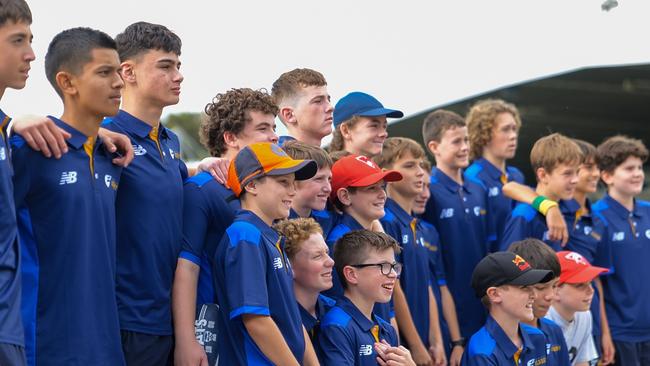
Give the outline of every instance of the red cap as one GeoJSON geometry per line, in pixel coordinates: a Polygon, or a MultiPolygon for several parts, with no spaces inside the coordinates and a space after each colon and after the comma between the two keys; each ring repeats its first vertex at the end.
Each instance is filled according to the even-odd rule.
{"type": "Polygon", "coordinates": [[[353,187],[364,187],[372,185],[382,180],[389,182],[398,181],[402,179],[402,175],[398,171],[392,170],[383,171],[375,162],[364,156],[351,154],[344,157],[335,162],[332,167],[331,196],[332,200],[336,199],[338,190],[342,188],[353,187]]]}
{"type": "Polygon", "coordinates": [[[592,266],[583,256],[575,252],[567,251],[563,251],[556,253],[561,267],[560,283],[579,283],[590,282],[602,273],[608,272],[608,269],[601,267],[592,266]]]}

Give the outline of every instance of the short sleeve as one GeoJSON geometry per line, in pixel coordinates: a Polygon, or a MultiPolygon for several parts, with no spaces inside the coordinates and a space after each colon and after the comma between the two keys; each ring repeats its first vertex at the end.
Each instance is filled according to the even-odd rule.
{"type": "Polygon", "coordinates": [[[325,366],[355,365],[355,355],[356,357],[354,342],[347,330],[342,327],[333,325],[322,328],[319,334],[319,341],[323,356],[322,363],[325,366]]]}

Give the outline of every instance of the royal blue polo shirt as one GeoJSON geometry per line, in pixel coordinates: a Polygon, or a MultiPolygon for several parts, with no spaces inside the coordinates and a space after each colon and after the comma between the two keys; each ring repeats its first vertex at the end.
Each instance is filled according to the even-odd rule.
{"type": "MultiPolygon", "coordinates": [[[[309,217],[314,219],[320,226],[323,231],[323,238],[327,239],[331,231],[336,224],[339,216],[336,212],[331,211],[327,210],[314,210],[312,209],[309,217]]],[[[296,211],[290,208],[289,219],[301,218],[296,211]]]]}
{"type": "Polygon", "coordinates": [[[280,136],[278,140],[278,146],[283,147],[286,142],[296,140],[294,137],[286,135],[282,135],[284,136],[280,136]]]}
{"type": "Polygon", "coordinates": [[[172,335],[171,304],[171,288],[176,265],[182,243],[183,197],[183,182],[187,175],[187,168],[180,158],[180,144],[176,135],[170,130],[161,125],[156,129],[121,109],[116,116],[105,120],[103,127],[129,136],[134,149],[135,158],[123,171],[121,183],[117,198],[117,296],[121,329],[153,335],[172,335]]]}
{"type": "Polygon", "coordinates": [[[601,277],[604,289],[604,297],[612,338],[617,341],[630,342],[646,342],[650,340],[650,289],[647,282],[650,277],[650,221],[650,202],[635,199],[632,211],[628,210],[610,196],[607,195],[592,206],[593,215],[597,217],[602,224],[601,245],[594,261],[596,265],[609,268],[611,272],[601,277]]]}
{"type": "Polygon", "coordinates": [[[95,143],[82,133],[59,119],[49,117],[59,127],[72,135],[66,142],[70,150],[59,159],[49,159],[29,147],[21,136],[15,135],[11,138],[15,171],[14,186],[22,260],[22,313],[25,330],[26,352],[30,365],[124,365],[121,345],[115,287],[116,261],[115,204],[122,169],[112,164],[113,157],[104,148],[99,138],[95,143]]]}
{"type": "Polygon", "coordinates": [[[212,262],[217,248],[227,228],[232,224],[236,211],[240,209],[240,201],[231,190],[218,182],[207,172],[202,172],[194,176],[186,179],[183,188],[183,240],[182,249],[179,257],[189,261],[200,267],[197,295],[197,310],[202,304],[215,303],[215,291],[212,279],[212,262]]]}
{"type": "Polygon", "coordinates": [[[19,266],[19,244],[17,238],[17,228],[13,186],[13,170],[9,145],[6,135],[6,129],[10,119],[0,109],[0,223],[0,273],[0,313],[0,343],[12,344],[22,346],[24,345],[24,337],[20,311],[21,282],[19,266]]]}
{"type": "Polygon", "coordinates": [[[546,343],[547,363],[548,365],[563,366],[570,366],[571,364],[565,339],[561,327],[551,320],[546,318],[542,318],[538,320],[538,329],[542,331],[546,337],[546,343]]]}
{"type": "Polygon", "coordinates": [[[325,316],[321,324],[321,330],[319,338],[323,356],[322,363],[325,366],[353,365],[358,366],[377,365],[376,359],[378,355],[373,347],[375,343],[385,339],[391,346],[398,346],[397,334],[390,323],[373,313],[372,320],[368,319],[347,297],[341,297],[336,304],[325,316]]]}
{"type": "Polygon", "coordinates": [[[479,186],[466,180],[461,186],[441,171],[434,167],[431,172],[430,183],[431,197],[427,203],[423,219],[433,224],[439,233],[447,284],[456,304],[457,313],[462,335],[467,338],[481,327],[485,321],[485,310],[471,287],[471,276],[475,266],[488,252],[488,236],[486,228],[487,223],[486,198],[479,186]]]}
{"type": "Polygon", "coordinates": [[[546,338],[543,332],[536,328],[520,323],[519,328],[519,334],[523,344],[521,351],[512,342],[499,325],[491,316],[488,316],[484,327],[474,334],[469,341],[468,346],[463,355],[461,363],[463,366],[504,365],[510,365],[533,366],[546,365],[557,366],[548,362],[546,348],[546,338]]]}
{"type": "MultiPolygon", "coordinates": [[[[358,230],[364,230],[363,226],[349,214],[343,213],[338,217],[337,224],[331,231],[326,240],[330,253],[334,253],[334,246],[337,240],[345,234],[351,231],[358,230]]],[[[392,299],[387,303],[376,303],[372,311],[383,319],[387,319],[389,322],[394,316],[394,311],[392,299]]],[[[333,281],[333,287],[323,292],[326,295],[336,300],[343,297],[343,287],[337,271],[332,271],[333,281]]]]}
{"type": "MultiPolygon", "coordinates": [[[[548,228],[546,222],[546,217],[540,213],[529,204],[523,203],[518,203],[508,218],[500,247],[500,251],[506,251],[509,246],[514,242],[529,238],[534,238],[543,241],[555,251],[563,251],[560,241],[551,241],[548,237],[548,228]]],[[[573,230],[575,222],[576,214],[580,207],[578,203],[574,200],[559,200],[559,206],[560,210],[566,222],[570,235],[573,230]]]]}
{"type": "Polygon", "coordinates": [[[291,267],[278,234],[251,211],[239,210],[217,249],[213,270],[217,297],[220,307],[219,328],[220,364],[229,365],[272,365],[249,335],[241,317],[246,314],[270,316],[276,324],[296,359],[300,361],[304,358],[305,342],[300,314],[293,290],[293,275],[291,267]]]}
{"type": "Polygon", "coordinates": [[[428,254],[419,240],[422,236],[417,234],[417,220],[408,213],[393,200],[388,198],[385,204],[385,215],[380,221],[386,233],[395,239],[401,247],[401,252],[396,255],[396,261],[402,263],[403,267],[399,278],[401,287],[405,295],[413,322],[424,345],[429,347],[430,310],[429,305],[429,289],[431,282],[431,277],[429,269],[429,259],[428,254]]]}
{"type": "Polygon", "coordinates": [[[513,200],[503,194],[502,188],[505,183],[514,182],[524,184],[524,176],[517,168],[510,166],[506,166],[506,172],[504,173],[485,158],[481,158],[476,160],[465,170],[464,175],[465,179],[474,182],[483,190],[487,197],[487,202],[489,214],[489,223],[491,238],[494,245],[490,250],[493,252],[498,250],[498,244],[501,243],[501,237],[504,231],[506,221],[515,204],[513,200]]]}
{"type": "Polygon", "coordinates": [[[336,301],[324,295],[320,294],[315,305],[315,317],[310,313],[301,305],[297,303],[299,309],[302,322],[309,336],[316,353],[319,359],[322,359],[322,351],[320,347],[319,339],[320,325],[325,315],[331,308],[335,306],[336,301]]]}

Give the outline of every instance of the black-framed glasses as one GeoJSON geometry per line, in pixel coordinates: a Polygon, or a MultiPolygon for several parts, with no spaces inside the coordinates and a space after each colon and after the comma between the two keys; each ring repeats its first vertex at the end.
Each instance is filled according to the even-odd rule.
{"type": "Polygon", "coordinates": [[[402,264],[398,262],[391,263],[384,262],[382,263],[357,264],[350,266],[357,268],[363,268],[367,267],[376,266],[380,267],[381,273],[386,276],[390,275],[391,271],[395,272],[398,277],[401,273],[402,269],[402,264]]]}

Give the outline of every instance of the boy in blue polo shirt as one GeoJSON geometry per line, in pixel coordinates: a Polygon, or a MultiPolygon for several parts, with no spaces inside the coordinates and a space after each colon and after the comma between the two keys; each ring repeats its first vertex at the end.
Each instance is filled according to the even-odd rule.
{"type": "Polygon", "coordinates": [[[640,365],[650,358],[650,291],[647,285],[647,280],[650,276],[650,267],[647,263],[650,259],[650,203],[637,199],[643,188],[644,177],[643,164],[648,159],[648,151],[642,141],[619,135],[608,139],[597,147],[597,160],[601,173],[601,179],[607,186],[607,195],[592,206],[593,215],[598,218],[602,224],[601,245],[594,262],[601,267],[610,268],[610,274],[602,276],[606,312],[612,337],[615,347],[615,365],[640,365]]]}
{"type": "Polygon", "coordinates": [[[505,249],[513,242],[529,238],[534,238],[544,241],[556,251],[562,250],[562,244],[558,241],[550,240],[545,215],[549,208],[559,203],[560,210],[565,218],[575,218],[579,205],[572,199],[578,182],[578,169],[583,160],[582,152],[576,143],[558,132],[541,138],[535,142],[530,154],[531,165],[537,180],[536,192],[538,196],[532,205],[523,203],[517,204],[507,220],[500,248],[505,249]]]}
{"type": "Polygon", "coordinates": [[[394,169],[402,175],[402,180],[388,184],[384,218],[380,220],[385,232],[400,243],[401,249],[397,259],[403,266],[400,283],[404,293],[410,319],[405,319],[406,312],[401,310],[402,302],[395,300],[396,316],[402,339],[412,353],[414,360],[419,364],[426,363],[445,364],[446,360],[439,323],[438,308],[431,286],[431,275],[429,269],[429,254],[418,239],[423,237],[412,214],[415,200],[423,189],[426,173],[422,166],[426,154],[417,142],[406,138],[394,137],[386,139],[381,153],[373,158],[382,169],[394,169]]]}
{"type": "MultiPolygon", "coordinates": [[[[402,178],[400,173],[396,171],[383,171],[371,160],[364,156],[348,155],[335,162],[332,168],[332,190],[330,198],[334,206],[342,212],[338,220],[338,224],[333,228],[326,240],[331,252],[335,241],[349,231],[362,229],[371,230],[372,224],[385,215],[384,206],[387,197],[384,188],[385,183],[399,180],[402,178]]],[[[390,303],[382,303],[377,305],[375,312],[381,317],[391,322],[394,316],[390,303]]],[[[342,283],[335,272],[333,288],[325,293],[336,300],[343,295],[342,283]]],[[[396,291],[402,291],[397,284],[396,291]]]]}
{"type": "Polygon", "coordinates": [[[120,66],[115,41],[105,33],[87,28],[76,28],[60,32],[50,43],[45,60],[46,76],[64,102],[62,118],[48,117],[72,136],[67,140],[69,152],[57,160],[49,159],[27,146],[24,139],[17,135],[11,138],[15,167],[14,184],[22,257],[23,300],[21,307],[25,329],[26,351],[30,365],[60,365],[65,364],[124,365],[120,341],[118,312],[115,297],[115,202],[122,169],[111,163],[112,157],[103,147],[97,136],[102,119],[118,112],[123,83],[118,72],[120,66]]]}
{"type": "Polygon", "coordinates": [[[517,146],[518,134],[521,124],[521,119],[516,106],[499,99],[489,99],[480,101],[473,105],[467,115],[466,120],[470,142],[470,158],[474,162],[464,171],[464,178],[478,184],[483,190],[487,200],[491,230],[494,234],[491,251],[497,251],[505,226],[505,222],[515,204],[511,199],[503,195],[502,188],[505,183],[513,181],[523,184],[524,180],[523,174],[517,168],[506,165],[506,160],[514,158],[517,146]]]}
{"type": "Polygon", "coordinates": [[[287,217],[295,191],[294,181],[312,178],[317,169],[313,161],[292,159],[276,145],[268,143],[254,143],[243,148],[231,162],[228,174],[228,184],[236,196],[240,198],[242,210],[238,211],[217,249],[213,267],[213,278],[216,286],[217,300],[220,306],[219,328],[221,333],[219,337],[220,364],[231,365],[284,365],[317,364],[317,359],[301,321],[293,290],[293,279],[291,265],[283,248],[281,237],[271,227],[274,221],[287,217]]]}
{"type": "Polygon", "coordinates": [[[541,330],[519,322],[523,319],[530,321],[534,320],[533,307],[535,296],[533,285],[550,281],[554,275],[551,271],[534,269],[522,257],[510,252],[495,252],[487,256],[478,263],[472,275],[471,283],[476,295],[486,307],[489,312],[485,325],[471,337],[461,363],[465,366],[482,365],[552,365],[547,358],[546,339],[541,330]]]}
{"type": "Polygon", "coordinates": [[[299,68],[283,73],[273,84],[271,93],[275,103],[279,108],[278,116],[289,132],[289,136],[280,136],[279,143],[282,147],[286,141],[297,140],[313,146],[321,147],[321,140],[332,133],[332,119],[333,107],[330,101],[330,96],[327,90],[327,82],[320,72],[306,68],[299,68]]]}
{"type": "MultiPolygon", "coordinates": [[[[202,172],[185,180],[183,191],[183,245],[179,256],[174,278],[172,300],[175,342],[174,356],[176,363],[190,362],[199,363],[201,359],[206,358],[206,353],[196,339],[194,329],[194,321],[196,312],[202,305],[215,303],[215,292],[212,280],[211,268],[216,248],[227,228],[232,222],[236,212],[240,207],[239,201],[232,191],[216,180],[207,172],[202,172]]],[[[212,156],[232,160],[244,146],[257,142],[277,142],[274,120],[278,110],[270,96],[266,92],[244,88],[240,88],[217,94],[205,108],[205,117],[200,128],[200,139],[212,156]]]]}
{"type": "Polygon", "coordinates": [[[333,163],[332,159],[326,151],[319,147],[308,144],[300,141],[295,140],[286,142],[282,147],[288,155],[294,159],[303,160],[314,160],[318,166],[318,170],[315,176],[307,181],[297,182],[296,188],[297,192],[292,205],[289,218],[310,217],[317,221],[321,227],[323,232],[323,237],[326,238],[336,223],[339,215],[333,210],[327,210],[328,199],[331,193],[331,186],[332,174],[331,170],[333,163]]]}
{"type": "Polygon", "coordinates": [[[468,286],[473,268],[488,252],[487,208],[485,194],[476,184],[463,179],[462,171],[469,163],[468,157],[469,152],[467,128],[462,117],[455,113],[443,110],[438,110],[429,114],[425,119],[422,128],[424,143],[435,158],[436,167],[432,169],[430,179],[431,195],[422,218],[435,226],[440,236],[444,266],[446,272],[447,284],[455,301],[458,319],[461,330],[462,339],[451,339],[454,344],[465,346],[465,340],[485,323],[485,312],[479,301],[475,298],[468,286]]]}
{"type": "Polygon", "coordinates": [[[569,357],[569,351],[562,330],[556,323],[549,319],[545,318],[554,300],[557,300],[557,289],[562,269],[555,252],[551,248],[541,241],[537,239],[530,238],[520,241],[514,242],[509,246],[508,251],[520,256],[535,269],[552,271],[554,277],[547,282],[538,283],[534,285],[535,295],[535,299],[533,305],[533,311],[534,319],[521,319],[522,322],[538,329],[546,335],[547,365],[567,366],[571,365],[569,357]]]}
{"type": "Polygon", "coordinates": [[[140,366],[165,364],[171,361],[173,342],[171,301],[172,281],[182,242],[183,181],[188,175],[188,170],[180,158],[180,145],[178,137],[170,130],[161,125],[160,120],[164,107],[178,103],[183,76],[179,73],[181,40],[164,26],[139,21],[127,27],[116,39],[121,61],[121,75],[125,83],[122,109],[115,117],[109,118],[103,124],[107,129],[128,135],[134,148],[135,159],[123,173],[117,200],[117,295],[123,348],[127,364],[140,366]]]}
{"type": "Polygon", "coordinates": [[[325,316],[322,322],[320,336],[320,346],[323,351],[323,365],[352,365],[356,366],[386,364],[391,360],[393,365],[415,365],[407,349],[398,346],[396,330],[386,321],[372,311],[376,302],[390,302],[393,288],[401,271],[401,264],[395,261],[395,255],[400,250],[396,241],[384,233],[378,233],[367,230],[356,230],[347,233],[339,239],[334,247],[334,257],[336,270],[343,283],[344,295],[325,316]]]}
{"type": "Polygon", "coordinates": [[[334,130],[332,140],[329,147],[329,152],[346,151],[371,158],[381,152],[383,144],[388,136],[387,129],[387,118],[400,118],[404,116],[402,111],[386,108],[374,97],[362,92],[351,92],[338,101],[334,110],[334,130]]]}

